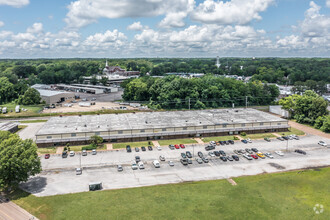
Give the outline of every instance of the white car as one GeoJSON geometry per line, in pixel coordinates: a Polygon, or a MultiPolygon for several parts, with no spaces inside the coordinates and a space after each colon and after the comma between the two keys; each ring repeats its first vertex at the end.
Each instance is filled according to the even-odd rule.
{"type": "Polygon", "coordinates": [[[82,169],[80,168],[76,168],[76,175],[81,175],[82,173],[82,169]]]}
{"type": "Polygon", "coordinates": [[[275,151],[276,154],[280,156],[284,156],[284,153],[281,151],[275,151]]]}
{"type": "Polygon", "coordinates": [[[86,150],[82,150],[82,156],[87,156],[87,151],[86,150]]]}
{"type": "Polygon", "coordinates": [[[272,154],[267,152],[264,154],[264,155],[272,159],[274,158],[272,154]]]}
{"type": "Polygon", "coordinates": [[[69,156],[72,157],[76,154],[75,153],[74,151],[70,151],[69,156]]]}
{"type": "Polygon", "coordinates": [[[132,168],[133,170],[137,170],[138,168],[138,167],[136,163],[132,163],[132,168]]]}
{"type": "Polygon", "coordinates": [[[208,142],[211,144],[209,145],[216,145],[216,143],[217,142],[213,141],[208,142]]]}
{"type": "Polygon", "coordinates": [[[318,144],[322,146],[328,146],[326,145],[328,144],[323,141],[319,141],[318,144]]]}
{"type": "Polygon", "coordinates": [[[212,157],[215,157],[215,154],[213,152],[209,152],[208,155],[212,157]]]}
{"type": "Polygon", "coordinates": [[[96,149],[93,149],[92,151],[92,155],[96,155],[97,153],[96,149]]]}
{"type": "Polygon", "coordinates": [[[138,164],[139,169],[144,169],[144,165],[142,161],[141,160],[138,164]]]}
{"type": "Polygon", "coordinates": [[[174,162],[172,161],[170,161],[168,162],[169,166],[174,166],[174,162]]]}
{"type": "Polygon", "coordinates": [[[161,155],[162,156],[159,156],[160,161],[165,161],[165,156],[161,155]]]}
{"type": "Polygon", "coordinates": [[[163,149],[159,146],[155,147],[157,148],[157,150],[161,151],[163,149]]]}
{"type": "Polygon", "coordinates": [[[253,159],[250,155],[246,154],[244,154],[243,157],[249,160],[252,160],[253,159]]]}
{"type": "Polygon", "coordinates": [[[158,160],[154,160],[153,163],[154,167],[156,168],[160,168],[160,164],[158,160]]]}
{"type": "Polygon", "coordinates": [[[253,143],[252,142],[250,138],[248,138],[245,140],[249,143],[253,143]]]}

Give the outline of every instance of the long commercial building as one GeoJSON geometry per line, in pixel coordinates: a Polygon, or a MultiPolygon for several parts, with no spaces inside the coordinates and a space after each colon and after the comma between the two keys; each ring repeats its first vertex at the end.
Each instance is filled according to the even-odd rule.
{"type": "Polygon", "coordinates": [[[218,109],[214,110],[182,111],[154,112],[148,112],[117,114],[93,115],[78,116],[56,117],[51,118],[36,134],[36,142],[39,147],[44,146],[65,145],[66,143],[79,144],[87,144],[91,136],[98,135],[108,142],[115,142],[138,141],[166,139],[190,137],[216,136],[238,134],[243,131],[247,133],[274,132],[285,131],[289,128],[287,120],[275,116],[264,112],[253,109],[218,109]]]}
{"type": "Polygon", "coordinates": [[[6,123],[0,123],[0,131],[8,131],[12,133],[16,132],[17,130],[18,132],[18,123],[8,122],[4,122],[6,123]]]}

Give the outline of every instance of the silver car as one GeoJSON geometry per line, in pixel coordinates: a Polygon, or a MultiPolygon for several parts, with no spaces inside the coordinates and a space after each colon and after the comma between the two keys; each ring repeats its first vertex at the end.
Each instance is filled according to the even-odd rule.
{"type": "Polygon", "coordinates": [[[117,165],[117,171],[119,172],[123,171],[123,167],[121,165],[117,165]]]}
{"type": "Polygon", "coordinates": [[[139,169],[138,168],[137,164],[135,163],[132,164],[132,169],[135,170],[139,169]]]}
{"type": "Polygon", "coordinates": [[[174,162],[172,161],[170,161],[168,162],[169,166],[174,166],[174,162]]]}

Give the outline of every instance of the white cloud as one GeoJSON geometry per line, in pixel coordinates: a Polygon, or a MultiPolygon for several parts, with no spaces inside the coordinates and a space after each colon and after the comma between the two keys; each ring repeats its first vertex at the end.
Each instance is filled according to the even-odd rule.
{"type": "Polygon", "coordinates": [[[259,13],[265,11],[275,0],[242,0],[220,1],[207,0],[202,3],[198,5],[196,9],[191,13],[191,18],[196,21],[204,23],[229,24],[237,24],[244,25],[255,19],[258,20],[262,19],[259,13]]]}
{"type": "Polygon", "coordinates": [[[0,21],[0,27],[3,27],[5,25],[4,22],[0,21]]]}
{"type": "Polygon", "coordinates": [[[29,4],[29,0],[0,0],[0,5],[6,5],[14,7],[21,7],[25,6],[29,4]]]}
{"type": "Polygon", "coordinates": [[[177,27],[181,27],[185,26],[185,22],[183,20],[186,16],[187,18],[187,12],[177,12],[173,13],[168,13],[165,17],[159,24],[160,27],[165,28],[177,27]]]}
{"type": "Polygon", "coordinates": [[[330,0],[326,0],[326,6],[330,8],[330,0]]]}
{"type": "Polygon", "coordinates": [[[37,34],[43,31],[43,27],[42,23],[34,23],[32,26],[27,28],[27,32],[30,33],[35,33],[37,34]]]}
{"type": "Polygon", "coordinates": [[[139,22],[135,22],[133,23],[127,27],[127,31],[128,30],[140,31],[143,30],[143,25],[139,22]]]}
{"type": "Polygon", "coordinates": [[[134,17],[149,17],[154,16],[165,15],[171,13],[186,11],[194,4],[194,0],[168,0],[164,1],[160,0],[120,0],[122,1],[114,0],[78,0],[71,2],[68,7],[69,11],[66,16],[65,21],[69,27],[74,28],[79,28],[95,22],[100,18],[111,18],[134,17]]]}

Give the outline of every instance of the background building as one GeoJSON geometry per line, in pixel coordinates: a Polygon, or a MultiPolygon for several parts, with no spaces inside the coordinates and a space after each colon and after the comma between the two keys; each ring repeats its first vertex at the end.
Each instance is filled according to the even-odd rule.
{"type": "Polygon", "coordinates": [[[8,131],[12,133],[13,133],[17,131],[18,131],[18,124],[16,123],[10,122],[6,122],[4,123],[0,123],[0,131],[8,131]]]}
{"type": "Polygon", "coordinates": [[[67,92],[57,91],[49,90],[37,89],[39,92],[42,100],[46,102],[46,104],[51,105],[55,105],[62,102],[74,100],[75,95],[73,94],[75,93],[67,92]]]}
{"type": "Polygon", "coordinates": [[[59,117],[53,117],[40,129],[36,135],[36,142],[38,146],[43,146],[64,145],[69,142],[75,144],[86,144],[92,135],[100,135],[105,141],[112,142],[139,141],[191,137],[212,136],[216,136],[238,134],[243,131],[247,133],[274,132],[285,131],[289,128],[287,120],[275,116],[264,112],[253,109],[216,109],[214,110],[182,111],[158,112],[147,112],[120,114],[94,115],[59,117]]]}

